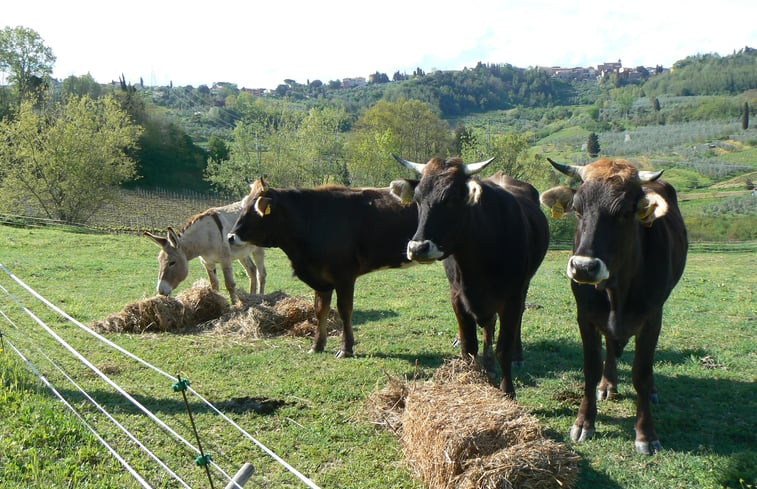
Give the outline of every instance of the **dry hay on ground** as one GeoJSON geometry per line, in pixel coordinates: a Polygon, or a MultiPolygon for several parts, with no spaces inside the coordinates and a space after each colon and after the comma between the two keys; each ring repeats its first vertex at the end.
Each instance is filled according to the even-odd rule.
{"type": "Polygon", "coordinates": [[[489,384],[486,374],[460,359],[447,362],[435,372],[431,381],[408,384],[390,376],[387,387],[369,396],[366,403],[367,410],[376,422],[391,429],[399,436],[406,459],[413,470],[431,489],[466,488],[502,489],[507,488],[558,488],[572,487],[577,479],[579,457],[562,444],[544,437],[538,420],[515,402],[508,399],[496,388],[489,384]]]}
{"type": "Polygon", "coordinates": [[[181,292],[175,298],[158,295],[127,304],[122,311],[113,314],[93,324],[94,329],[101,332],[136,333],[153,332],[159,331],[183,332],[209,320],[217,318],[229,310],[228,299],[211,289],[207,281],[201,280],[194,284],[191,288],[181,292]]]}
{"type": "MultiPolygon", "coordinates": [[[[208,334],[228,336],[235,336],[256,339],[282,335],[295,336],[314,336],[316,328],[316,319],[312,301],[301,297],[290,296],[280,290],[267,295],[241,294],[242,306],[235,308],[209,324],[208,334]]],[[[336,311],[330,309],[327,321],[327,330],[329,335],[337,335],[341,333],[342,323],[336,311]]]]}
{"type": "MultiPolygon", "coordinates": [[[[94,329],[101,332],[135,333],[154,332],[190,332],[200,328],[210,334],[242,336],[254,339],[281,335],[302,336],[313,336],[315,329],[315,316],[312,304],[303,298],[290,296],[280,291],[265,295],[240,293],[241,304],[230,307],[227,298],[211,288],[207,280],[198,280],[188,289],[173,297],[155,296],[127,304],[123,310],[93,324],[94,329]]],[[[336,312],[332,310],[327,321],[329,334],[339,334],[342,324],[336,312]]]]}

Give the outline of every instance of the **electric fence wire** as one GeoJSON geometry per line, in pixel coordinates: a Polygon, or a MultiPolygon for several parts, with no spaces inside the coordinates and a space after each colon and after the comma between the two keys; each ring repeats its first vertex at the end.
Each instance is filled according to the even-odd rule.
{"type": "Polygon", "coordinates": [[[8,339],[8,344],[27,366],[42,382],[80,421],[98,440],[139,483],[143,488],[151,489],[152,487],[106,440],[98,433],[94,427],[89,424],[86,420],[47,379],[25,355],[8,339]]]}
{"type": "MultiPolygon", "coordinates": [[[[13,280],[48,307],[84,331],[93,336],[107,345],[146,367],[168,378],[173,380],[174,376],[149,363],[86,326],[49,301],[15,275],[0,262],[0,269],[10,276],[13,280]]],[[[208,407],[241,433],[244,437],[252,442],[306,485],[312,489],[322,489],[292,466],[277,454],[255,438],[190,386],[187,389],[208,407]]]]}
{"type": "MultiPolygon", "coordinates": [[[[21,307],[23,311],[75,357],[131,403],[167,432],[180,441],[191,450],[199,455],[203,455],[200,450],[169,426],[131,395],[99,369],[61,337],[17,298],[4,287],[0,284],[0,288],[15,302],[21,307]]],[[[232,481],[232,477],[213,461],[208,462],[230,482],[232,481]]],[[[0,268],[9,272],[1,263],[0,268]]]]}
{"type": "MultiPolygon", "coordinates": [[[[31,335],[19,328],[13,320],[0,309],[0,313],[11,326],[22,335],[26,337],[28,343],[60,373],[70,383],[81,392],[84,397],[125,434],[143,451],[183,486],[189,489],[192,489],[183,479],[170,468],[153,452],[146,446],[132,433],[100,404],[81,386],[60,366],[37,345],[31,335]]],[[[14,350],[18,353],[18,349],[14,346],[14,350]]],[[[26,365],[30,365],[29,360],[26,365]]]]}

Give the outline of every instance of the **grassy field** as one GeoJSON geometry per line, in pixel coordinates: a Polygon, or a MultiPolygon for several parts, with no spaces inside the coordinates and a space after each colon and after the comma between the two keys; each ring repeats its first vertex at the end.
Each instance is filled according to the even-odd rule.
{"type": "MultiPolygon", "coordinates": [[[[636,454],[633,446],[634,394],[630,381],[631,345],[619,364],[621,398],[600,406],[596,439],[581,446],[570,444],[568,433],[576,414],[582,384],[581,351],[573,300],[564,271],[568,251],[550,251],[531,286],[523,330],[526,365],[515,375],[519,402],[539,418],[548,436],[570,445],[582,458],[579,488],[744,488],[757,486],[757,355],[755,252],[691,253],[685,275],[667,303],[655,369],[661,403],[652,409],[665,451],[651,458],[636,454]]],[[[165,371],[190,379],[193,386],[246,430],[323,488],[423,488],[404,460],[400,444],[392,434],[376,428],[364,414],[364,398],[385,384],[387,374],[426,377],[447,358],[460,352],[451,346],[457,331],[442,268],[439,264],[375,273],[358,279],[355,306],[356,359],[334,359],[339,339],[330,337],[326,354],[308,355],[308,338],[249,339],[192,334],[109,335],[110,339],[165,371]],[[249,397],[283,401],[283,405],[272,414],[260,415],[239,401],[249,397]]],[[[188,440],[194,440],[181,396],[172,390],[172,382],[116,352],[57,317],[0,271],[0,312],[0,328],[6,340],[0,366],[0,488],[97,487],[138,487],[136,482],[52,395],[7,346],[15,344],[154,487],[181,487],[93,409],[47,358],[59,365],[192,487],[210,487],[204,471],[195,465],[193,453],[172,438],[79,363],[31,320],[9,294],[23,303],[115,381],[188,440]]],[[[84,324],[104,317],[131,302],[154,294],[157,269],[156,246],[143,237],[0,226],[0,262],[41,294],[84,324]]],[[[232,475],[243,462],[252,462],[257,470],[247,487],[306,487],[288,472],[194,398],[189,398],[203,446],[220,466],[232,475]]],[[[268,289],[310,297],[310,290],[292,276],[288,261],[279,250],[268,251],[268,289]]],[[[200,262],[191,263],[191,274],[180,291],[204,276],[200,262]]],[[[237,266],[238,282],[244,282],[242,268],[237,266]]],[[[226,484],[217,476],[215,488],[226,484]]]]}

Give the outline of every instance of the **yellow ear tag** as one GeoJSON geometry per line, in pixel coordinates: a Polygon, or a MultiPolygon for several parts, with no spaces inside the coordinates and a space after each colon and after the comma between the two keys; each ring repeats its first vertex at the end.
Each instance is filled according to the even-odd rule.
{"type": "Polygon", "coordinates": [[[560,218],[565,214],[564,209],[564,208],[560,202],[555,202],[553,206],[551,208],[552,213],[552,217],[556,218],[560,218]]]}
{"type": "Polygon", "coordinates": [[[266,207],[264,213],[265,215],[269,215],[271,212],[271,210],[270,205],[266,205],[266,207]]]}

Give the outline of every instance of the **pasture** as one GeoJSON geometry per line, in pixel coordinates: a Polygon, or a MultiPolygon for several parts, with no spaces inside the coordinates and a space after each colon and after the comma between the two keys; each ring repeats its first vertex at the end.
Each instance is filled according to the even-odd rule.
{"type": "MultiPolygon", "coordinates": [[[[523,324],[525,367],[514,370],[518,401],[538,417],[548,436],[571,446],[582,458],[578,488],[745,488],[757,486],[757,332],[755,252],[706,253],[691,251],[685,274],[666,305],[654,372],[661,402],[652,409],[664,451],[652,458],[636,454],[633,444],[634,394],[630,379],[631,344],[619,362],[620,400],[600,403],[596,439],[583,445],[571,445],[568,434],[576,414],[582,386],[582,355],[573,299],[564,270],[569,251],[550,251],[531,284],[523,324]]],[[[452,345],[457,328],[441,263],[376,273],[358,278],[355,294],[355,359],[334,359],[340,339],[331,336],[324,354],[307,355],[311,339],[284,337],[255,340],[199,334],[109,335],[109,339],[164,370],[191,380],[191,385],[255,437],[322,488],[422,488],[405,461],[396,437],[374,426],[363,411],[364,398],[385,385],[387,374],[425,379],[447,358],[460,353],[452,345]],[[251,408],[250,399],[271,399],[282,403],[273,413],[259,414],[251,408]]],[[[49,300],[86,325],[121,309],[125,304],[154,294],[157,271],[156,248],[147,238],[131,235],[106,235],[55,228],[23,228],[0,226],[0,262],[49,300]]],[[[0,359],[0,488],[33,487],[137,487],[136,483],[19,360],[6,345],[0,359]]],[[[173,440],[75,360],[23,313],[19,305],[0,289],[0,308],[15,324],[0,316],[0,331],[48,377],[155,487],[179,486],[97,414],[42,355],[40,349],[61,366],[193,487],[209,487],[205,472],[195,465],[194,454],[173,440]]],[[[0,284],[147,407],[191,439],[185,406],[169,381],[116,352],[48,311],[0,270],[0,284]]],[[[200,403],[190,402],[204,448],[231,474],[244,462],[252,462],[257,470],[246,487],[296,488],[304,485],[200,403]]],[[[267,250],[268,290],[310,297],[312,291],[292,276],[288,260],[279,250],[267,250]]],[[[200,263],[193,260],[189,277],[178,289],[183,290],[205,275],[200,263]]],[[[238,284],[246,283],[242,268],[235,263],[238,284]]]]}

